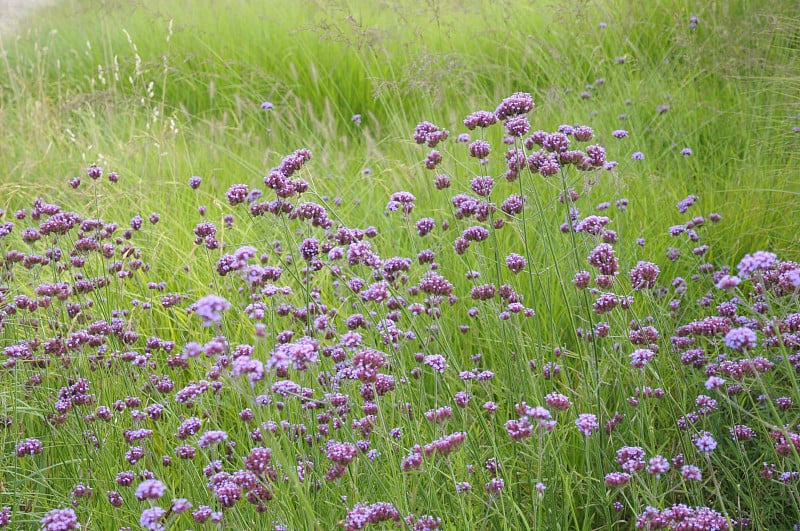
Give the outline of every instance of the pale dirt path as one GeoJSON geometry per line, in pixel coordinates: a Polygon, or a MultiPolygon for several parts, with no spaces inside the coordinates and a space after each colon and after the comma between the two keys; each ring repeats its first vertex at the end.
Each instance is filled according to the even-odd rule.
{"type": "Polygon", "coordinates": [[[0,37],[7,37],[16,30],[18,23],[32,12],[39,8],[53,3],[55,0],[0,0],[0,37]]]}

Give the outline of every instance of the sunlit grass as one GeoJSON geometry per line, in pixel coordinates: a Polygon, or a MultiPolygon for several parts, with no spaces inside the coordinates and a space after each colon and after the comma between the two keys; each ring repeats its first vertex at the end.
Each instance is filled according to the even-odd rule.
{"type": "MultiPolygon", "coordinates": [[[[783,395],[798,403],[793,344],[736,353],[719,336],[703,343],[712,362],[764,354],[776,369],[745,381],[740,395],[704,387],[712,371],[684,364],[672,339],[678,327],[710,314],[734,295],[717,287],[705,265],[734,274],[743,255],[767,249],[787,261],[800,259],[800,183],[797,33],[800,24],[790,2],[561,2],[280,2],[130,1],[102,3],[72,0],[55,5],[3,40],[0,86],[0,158],[7,176],[0,183],[0,208],[15,231],[1,240],[4,324],[0,347],[72,338],[96,321],[120,318],[141,337],[129,345],[116,333],[54,359],[46,365],[23,359],[0,370],[0,405],[10,425],[1,429],[0,507],[12,507],[14,528],[37,528],[47,510],[74,506],[85,529],[135,528],[147,503],[134,499],[135,486],[119,487],[114,479],[121,470],[150,471],[168,488],[161,507],[178,497],[223,512],[224,528],[334,529],[358,503],[390,502],[402,518],[432,514],[447,529],[629,529],[647,507],[706,506],[733,520],[749,518],[753,529],[785,529],[800,520],[796,481],[777,478],[796,469],[796,450],[776,454],[775,439],[797,424],[796,405],[781,410],[773,400],[783,395]],[[225,194],[234,183],[264,190],[263,201],[275,198],[262,179],[299,147],[314,153],[299,174],[310,186],[300,200],[324,205],[335,229],[374,227],[378,236],[366,238],[380,258],[409,257],[412,265],[388,289],[398,304],[371,302],[362,289],[388,276],[384,270],[321,257],[321,269],[307,277],[299,245],[310,237],[330,243],[325,230],[281,216],[251,216],[246,205],[230,206],[225,194]],[[571,168],[546,179],[528,172],[507,183],[502,123],[484,132],[493,150],[484,167],[457,140],[465,116],[478,109],[492,110],[515,91],[532,94],[531,130],[555,131],[563,124],[588,124],[616,168],[581,173],[571,168]],[[268,363],[282,329],[320,340],[319,362],[309,371],[291,369],[287,375],[325,408],[308,409],[309,397],[281,396],[269,387],[286,376],[272,371],[253,387],[214,357],[189,358],[181,369],[175,360],[190,342],[205,344],[218,336],[255,347],[253,358],[268,363]],[[88,252],[83,268],[11,265],[9,250],[42,255],[57,248],[70,257],[78,233],[23,244],[19,233],[42,222],[31,218],[34,198],[119,226],[111,258],[88,252]],[[592,312],[598,293],[574,289],[574,279],[600,239],[558,230],[573,206],[585,216],[609,216],[620,277],[607,291],[636,300],[631,311],[592,312]],[[202,469],[216,459],[232,474],[256,445],[272,448],[276,479],[264,482],[274,495],[259,512],[244,499],[224,512],[202,469]],[[353,313],[364,314],[363,346],[386,353],[396,389],[375,399],[355,380],[340,379],[331,354],[353,313]],[[217,260],[247,244],[284,272],[278,283],[293,293],[264,299],[267,314],[260,332],[244,309],[257,299],[237,273],[218,275],[217,260]],[[642,470],[625,487],[608,487],[605,474],[621,471],[615,452],[624,446],[641,446],[650,457],[680,455],[704,472],[700,482],[682,480],[677,460],[660,480],[642,470]],[[574,402],[568,411],[553,411],[555,431],[515,442],[504,424],[525,414],[516,404],[540,405],[555,391],[574,402]],[[32,312],[8,310],[43,283],[74,282],[110,275],[109,285],[32,312]],[[451,196],[469,193],[475,175],[492,175],[497,210],[486,222],[458,218],[451,196]],[[175,433],[188,416],[202,418],[202,430],[224,430],[235,445],[198,449],[194,461],[177,458],[176,446],[196,443],[199,434],[180,442],[175,433]],[[424,169],[428,149],[411,140],[415,125],[425,119],[451,131],[436,172],[424,169]],[[631,329],[649,325],[659,330],[658,354],[645,370],[630,369],[631,329]],[[403,474],[402,461],[421,447],[454,432],[467,434],[463,446],[446,457],[426,456],[422,467],[403,474]],[[433,266],[418,263],[418,252],[435,250],[436,271],[453,284],[454,302],[411,291],[433,266]],[[329,477],[326,440],[369,443],[338,480],[329,477]],[[60,425],[53,405],[60,390],[82,376],[90,381],[93,404],[74,406],[60,425]],[[187,308],[210,293],[232,302],[218,326],[203,327],[187,308]],[[508,299],[471,300],[474,286],[508,284],[536,316],[508,312],[508,299]],[[641,260],[659,264],[659,286],[650,292],[633,290],[627,273],[641,260]],[[719,407],[685,432],[675,426],[702,393],[717,399],[719,407]],[[127,464],[125,429],[152,428],[143,461],[127,464]],[[218,395],[207,390],[191,409],[176,400],[177,391],[202,380],[224,384],[218,395]],[[458,255],[453,241],[473,224],[489,228],[489,238],[458,255]],[[390,195],[402,190],[417,197],[410,217],[386,210],[390,195]],[[332,392],[348,393],[351,407],[334,429],[318,413],[333,416],[332,392]],[[216,225],[219,250],[195,244],[193,228],[203,221],[216,225]],[[324,304],[331,324],[316,331],[295,311],[324,304]],[[669,229],[702,215],[697,242],[670,236],[669,229]],[[140,397],[105,422],[84,417],[127,397],[140,397]],[[741,448],[727,435],[734,423],[751,426],[758,437],[741,448]],[[16,445],[27,436],[43,440],[43,454],[15,458],[16,445]],[[720,446],[711,454],[698,453],[691,435],[711,432],[720,446]],[[591,437],[580,434],[574,420],[583,413],[598,415],[599,427],[591,437]],[[527,198],[523,212],[506,217],[499,206],[512,193],[527,198]],[[130,411],[163,403],[163,418],[136,421],[130,411]],[[516,276],[505,265],[511,251],[527,258],[527,268],[516,276]],[[427,421],[424,413],[452,406],[452,418],[442,425],[427,421]],[[436,230],[420,239],[414,224],[421,217],[435,218],[436,230]],[[423,357],[442,354],[450,367],[440,376],[423,357]],[[68,314],[67,302],[82,302],[92,319],[68,314]],[[90,499],[69,494],[80,481],[95,489],[90,499]],[[450,177],[452,188],[438,191],[432,183],[439,172],[450,177]],[[574,205],[556,200],[571,187],[582,195],[574,205]],[[94,182],[85,172],[92,162],[104,168],[103,178],[94,182]],[[675,204],[692,194],[699,198],[686,214],[675,204]],[[163,392],[148,381],[166,376],[175,384],[163,392]],[[372,434],[351,424],[374,414],[372,434]],[[483,381],[468,380],[459,372],[492,371],[483,381]],[[604,428],[617,412],[626,416],[609,435],[604,428]],[[106,496],[120,490],[125,504],[114,509],[106,496]],[[759,475],[764,462],[777,464],[773,479],[759,475]],[[144,219],[141,228],[122,237],[136,215],[144,219]],[[472,395],[464,408],[453,403],[458,391],[472,395]],[[663,389],[663,398],[647,398],[645,386],[663,389]],[[606,322],[610,336],[587,341],[606,322]],[[192,175],[203,178],[197,191],[187,185],[192,175]],[[681,248],[681,259],[667,260],[670,248],[681,248]],[[400,331],[389,341],[388,317],[400,331]],[[118,184],[106,181],[110,170],[120,173],[118,184]],[[171,293],[178,302],[170,308],[161,299],[171,293]],[[496,494],[486,485],[504,479],[496,494]],[[239,419],[248,407],[254,420],[239,419]],[[347,286],[357,276],[364,287],[347,286]]],[[[797,310],[797,294],[754,293],[748,280],[738,289],[740,326],[757,321],[762,342],[772,318],[788,324],[797,310]]],[[[170,529],[195,526],[189,513],[163,519],[170,529]]]]}

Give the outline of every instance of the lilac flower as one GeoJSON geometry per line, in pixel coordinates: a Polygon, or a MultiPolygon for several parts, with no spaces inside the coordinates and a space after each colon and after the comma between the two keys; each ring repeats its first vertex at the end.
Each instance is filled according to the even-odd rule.
{"type": "Polygon", "coordinates": [[[171,511],[175,514],[180,514],[186,512],[190,510],[192,506],[191,502],[184,498],[178,498],[172,500],[171,511]]]}
{"type": "Polygon", "coordinates": [[[435,371],[441,374],[446,370],[449,366],[446,360],[442,355],[437,354],[435,355],[428,355],[424,357],[424,364],[430,367],[435,371]]]}
{"type": "Polygon", "coordinates": [[[248,186],[245,184],[235,184],[230,187],[226,193],[226,197],[228,202],[231,206],[235,206],[243,203],[246,201],[248,193],[248,186]]]}
{"type": "Polygon", "coordinates": [[[749,279],[757,270],[768,270],[774,268],[777,263],[777,256],[773,253],[765,251],[757,251],[751,255],[749,254],[745,255],[737,266],[739,272],[739,276],[745,279],[749,279]]]}
{"type": "Polygon", "coordinates": [[[466,439],[466,433],[462,432],[457,432],[436,440],[424,446],[423,450],[426,457],[437,456],[443,457],[448,455],[459,448],[466,439]]]}
{"type": "Polygon", "coordinates": [[[166,512],[163,508],[156,506],[144,510],[141,515],[139,523],[142,527],[150,531],[164,531],[165,527],[161,522],[166,512]]]}
{"type": "Polygon", "coordinates": [[[424,236],[430,233],[435,227],[435,220],[432,218],[421,218],[416,224],[417,232],[419,236],[424,236]]]}
{"type": "Polygon", "coordinates": [[[689,207],[690,207],[697,201],[698,197],[694,195],[689,195],[688,197],[680,201],[676,206],[676,207],[680,213],[686,213],[689,207]]]}
{"type": "Polygon", "coordinates": [[[212,294],[204,297],[191,306],[189,310],[192,310],[203,319],[203,326],[210,326],[222,320],[221,312],[225,311],[231,308],[231,304],[223,298],[212,294]]]}
{"type": "Polygon", "coordinates": [[[33,438],[27,438],[17,444],[16,449],[16,457],[22,457],[28,455],[34,455],[41,454],[43,450],[43,446],[41,442],[37,439],[33,438]]]}
{"type": "Polygon", "coordinates": [[[391,503],[385,502],[378,502],[370,505],[364,504],[357,504],[348,512],[344,523],[346,531],[352,531],[365,528],[369,524],[379,524],[386,521],[393,521],[398,525],[400,522],[400,515],[396,508],[391,503]]]}
{"type": "Polygon", "coordinates": [[[631,283],[634,290],[639,291],[643,289],[651,289],[655,287],[658,275],[660,271],[659,267],[651,262],[639,261],[635,267],[630,272],[631,283]]]}
{"type": "Polygon", "coordinates": [[[673,506],[662,511],[648,506],[645,511],[636,518],[635,529],[652,529],[701,530],[705,531],[720,530],[733,527],[738,527],[734,522],[730,522],[725,516],[707,507],[690,507],[684,504],[674,504],[673,506]]]}
{"type": "Polygon", "coordinates": [[[724,339],[726,346],[738,352],[740,352],[753,349],[756,345],[757,337],[754,331],[745,327],[734,328],[727,332],[724,339]]]}
{"type": "Polygon", "coordinates": [[[491,495],[499,495],[505,486],[503,478],[492,478],[485,486],[487,493],[491,495]]]}
{"type": "Polygon", "coordinates": [[[214,444],[220,443],[228,439],[228,435],[225,431],[219,430],[206,430],[203,434],[198,441],[198,446],[202,448],[207,448],[214,444]]]}
{"type": "Polygon", "coordinates": [[[620,139],[628,137],[629,135],[628,131],[624,130],[616,130],[612,132],[612,136],[613,136],[618,139],[620,139]]]}
{"type": "Polygon", "coordinates": [[[198,176],[192,176],[189,180],[189,184],[192,189],[198,189],[202,181],[202,178],[198,176]]]}
{"type": "Polygon", "coordinates": [[[135,493],[138,500],[156,500],[161,498],[167,489],[161,481],[155,479],[152,479],[141,482],[138,486],[135,493]]]}
{"type": "Polygon", "coordinates": [[[496,109],[494,114],[498,120],[504,120],[508,118],[528,113],[535,106],[529,93],[518,92],[503,100],[499,106],[496,109]]]}
{"type": "Polygon", "coordinates": [[[555,392],[553,392],[545,396],[545,400],[548,407],[552,409],[557,410],[563,411],[569,409],[572,405],[572,403],[568,397],[562,394],[555,392]]]}
{"type": "Polygon", "coordinates": [[[489,111],[485,111],[477,111],[468,116],[463,122],[467,129],[473,130],[477,127],[485,128],[497,123],[497,116],[493,113],[489,111]]]}
{"type": "MultiPolygon", "coordinates": [[[[450,133],[445,129],[441,129],[435,125],[427,121],[423,121],[416,126],[413,137],[416,143],[420,144],[424,144],[433,149],[438,143],[447,139],[450,133]]],[[[439,152],[431,152],[435,154],[439,152]]]]}
{"type": "Polygon", "coordinates": [[[351,118],[351,122],[357,125],[361,125],[362,119],[362,118],[361,114],[354,114],[351,118]]]}
{"type": "Polygon", "coordinates": [[[510,271],[511,271],[515,274],[519,273],[526,267],[527,263],[526,259],[522,256],[516,253],[512,253],[506,257],[506,264],[510,271]]]}
{"type": "Polygon", "coordinates": [[[520,138],[526,134],[531,128],[526,116],[518,116],[516,117],[510,118],[504,121],[504,125],[507,131],[510,136],[520,138]]]}
{"type": "Polygon", "coordinates": [[[693,153],[691,149],[687,147],[686,147],[681,150],[681,155],[685,156],[687,157],[692,155],[693,153]]]}
{"type": "Polygon", "coordinates": [[[442,162],[443,158],[440,152],[436,150],[432,150],[428,155],[425,160],[425,166],[428,170],[432,170],[436,169],[437,165],[442,162]]]}
{"type": "Polygon", "coordinates": [[[649,463],[647,468],[647,472],[653,475],[660,479],[661,474],[665,473],[670,470],[670,465],[668,460],[662,456],[658,455],[649,460],[649,463]]]}
{"type": "Polygon", "coordinates": [[[702,481],[702,473],[700,469],[696,466],[692,465],[685,465],[681,467],[681,475],[685,480],[698,481],[702,481]]]}
{"type": "Polygon", "coordinates": [[[484,159],[488,157],[491,152],[491,148],[489,143],[485,141],[481,140],[477,140],[468,145],[468,147],[471,158],[472,157],[480,159],[484,159]]]}
{"type": "Polygon", "coordinates": [[[470,184],[471,188],[477,195],[482,197],[486,197],[490,195],[494,184],[493,178],[489,176],[479,176],[472,179],[470,184]]]}
{"type": "Polygon", "coordinates": [[[274,108],[274,104],[268,101],[265,101],[261,103],[261,108],[265,110],[269,110],[274,108]]]}
{"type": "Polygon", "coordinates": [[[629,482],[631,478],[630,474],[622,472],[611,472],[606,475],[604,480],[607,486],[616,487],[623,486],[629,482]]]}
{"type": "Polygon", "coordinates": [[[632,153],[632,160],[636,161],[640,161],[644,159],[644,154],[641,152],[637,152],[639,151],[632,153]]]}
{"type": "Polygon", "coordinates": [[[99,178],[102,174],[103,168],[98,166],[95,164],[91,164],[87,170],[87,174],[91,179],[95,180],[99,178]]]}
{"type": "Polygon", "coordinates": [[[719,289],[731,289],[736,287],[740,284],[741,280],[736,276],[732,276],[725,273],[716,283],[716,287],[719,289]]]}
{"type": "Polygon", "coordinates": [[[55,509],[50,511],[42,518],[41,523],[44,527],[46,531],[67,531],[80,529],[81,525],[78,521],[75,511],[71,508],[66,508],[64,509],[55,509]]]}
{"type": "Polygon", "coordinates": [[[716,447],[717,443],[710,432],[704,431],[699,433],[692,436],[692,440],[695,445],[700,452],[709,453],[713,451],[716,447]]]}
{"type": "Polygon", "coordinates": [[[592,414],[588,414],[580,414],[578,418],[576,419],[575,424],[582,435],[591,436],[599,427],[596,415],[592,414]]]}

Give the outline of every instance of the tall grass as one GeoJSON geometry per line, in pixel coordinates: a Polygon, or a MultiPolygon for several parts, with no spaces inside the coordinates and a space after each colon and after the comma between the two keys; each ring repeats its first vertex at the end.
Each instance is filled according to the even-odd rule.
{"type": "MultiPolygon", "coordinates": [[[[783,530],[800,521],[797,486],[797,292],[787,288],[799,257],[798,19],[791,2],[571,1],[558,3],[433,1],[337,2],[129,1],[100,3],[69,0],[44,11],[2,42],[0,158],[8,176],[0,185],[0,208],[15,230],[0,239],[3,268],[0,397],[6,428],[0,428],[0,508],[8,507],[15,528],[37,528],[49,510],[73,506],[85,529],[136,527],[144,511],[180,497],[220,512],[223,528],[354,529],[364,503],[388,502],[385,516],[399,526],[448,528],[576,529],[631,528],[652,506],[660,511],[679,503],[713,512],[730,526],[783,530]],[[469,112],[494,108],[515,91],[532,94],[531,131],[555,132],[562,124],[588,124],[614,166],[585,173],[566,164],[548,179],[528,169],[506,182],[502,124],[469,133],[492,144],[484,166],[456,139],[469,112]],[[262,179],[299,147],[314,153],[298,174],[310,191],[286,201],[295,210],[306,200],[325,207],[331,231],[286,215],[254,215],[234,194],[238,183],[265,190],[262,201],[276,198],[262,179]],[[111,236],[89,226],[33,241],[23,234],[51,217],[34,198],[120,227],[111,236]],[[579,291],[572,280],[580,269],[598,273],[586,260],[603,239],[612,242],[620,266],[617,281],[579,291]],[[253,482],[239,475],[234,489],[243,499],[229,509],[214,482],[229,481],[255,447],[271,448],[271,468],[253,482]],[[608,478],[625,467],[617,453],[625,445],[672,461],[661,477],[638,468],[628,484],[616,488],[608,478]],[[492,175],[494,212],[478,222],[451,200],[457,194],[475,195],[474,176],[492,175]],[[423,119],[451,130],[435,172],[422,163],[430,150],[411,139],[423,119]],[[732,329],[749,328],[759,335],[756,346],[737,347],[725,329],[708,338],[696,330],[702,318],[716,314],[732,329]],[[292,294],[272,295],[239,274],[255,268],[261,253],[292,294]],[[374,379],[354,376],[364,351],[385,357],[375,368],[396,387],[376,395],[374,379]],[[268,371],[251,385],[231,367],[242,343],[268,371]],[[333,247],[352,252],[351,238],[370,242],[375,260],[349,264],[327,253],[333,247]],[[640,291],[627,275],[641,260],[659,265],[659,284],[640,291]],[[232,306],[203,327],[196,304],[209,294],[223,296],[232,306]],[[163,500],[137,501],[133,492],[151,474],[167,487],[163,500]],[[287,352],[296,357],[308,336],[319,360],[270,369],[287,352]],[[487,239],[457,253],[453,240],[474,225],[486,228],[487,239]],[[614,234],[573,230],[591,214],[609,217],[614,234]],[[223,276],[218,265],[243,245],[257,252],[223,276]],[[453,299],[422,287],[434,271],[452,284],[453,299]],[[417,198],[408,216],[386,205],[399,190],[417,198]],[[194,240],[200,222],[214,223],[219,249],[194,240]],[[361,346],[348,345],[348,317],[364,315],[361,346]],[[604,313],[595,306],[602,291],[633,307],[604,313]],[[329,441],[363,445],[357,456],[340,462],[329,441]],[[191,415],[202,419],[202,430],[183,440],[175,432],[191,415]],[[658,354],[641,369],[631,368],[631,352],[645,347],[658,354]],[[514,439],[510,425],[525,418],[542,433],[514,439]],[[179,394],[203,381],[217,385],[186,405],[179,394]],[[422,449],[455,433],[465,436],[450,452],[422,449]],[[525,198],[524,208],[507,216],[499,206],[511,193],[525,198]],[[227,441],[204,448],[198,437],[208,430],[225,430],[227,441]],[[742,257],[760,250],[777,253],[752,271],[742,257]],[[76,250],[81,237],[111,246],[107,254],[76,250]],[[581,414],[594,415],[600,424],[586,436],[575,423],[581,414]],[[435,231],[421,239],[414,224],[422,217],[435,218],[435,231]],[[193,343],[211,351],[218,336],[226,339],[220,353],[192,357],[193,343]],[[19,456],[25,437],[43,441],[43,452],[19,456]],[[548,407],[556,423],[550,426],[523,404],[548,407]],[[80,281],[109,275],[108,283],[81,294],[80,281]],[[729,428],[747,424],[754,440],[731,439],[729,428]],[[735,291],[717,286],[725,272],[742,277],[735,291]],[[512,251],[527,261],[518,275],[505,264],[512,251]],[[563,412],[544,397],[560,392],[572,405],[563,412]],[[392,256],[411,259],[406,271],[387,271],[392,256]],[[132,446],[143,446],[146,457],[133,464],[124,457],[132,446]],[[424,417],[450,406],[452,418],[440,424],[424,417]],[[507,296],[470,297],[487,283],[507,296]],[[681,476],[682,464],[699,466],[701,481],[681,476]],[[659,330],[658,339],[632,340],[647,325],[659,330]],[[127,429],[153,429],[144,440],[126,440],[127,429]],[[61,281],[72,289],[63,301],[48,290],[61,281]],[[706,358],[693,365],[685,351],[703,346],[706,358]],[[177,457],[179,445],[197,446],[194,460],[177,457]],[[699,197],[686,214],[674,205],[691,194],[699,197]],[[253,302],[265,303],[263,320],[244,311],[253,302]],[[749,369],[759,355],[775,365],[763,372],[749,369]],[[133,486],[119,486],[118,473],[134,470],[133,486]],[[433,187],[435,174],[447,174],[451,189],[433,187]],[[713,435],[717,449],[703,452],[702,433],[713,435]],[[678,226],[696,231],[698,241],[669,231],[678,226]],[[85,174],[92,162],[104,168],[101,180],[85,174]],[[435,266],[417,258],[425,249],[435,251],[435,266]],[[122,507],[111,506],[107,492],[120,491],[122,507]],[[88,378],[90,391],[70,390],[80,378],[88,378]],[[366,289],[384,280],[385,299],[366,289]],[[312,238],[324,248],[320,255],[308,255],[312,238]],[[351,228],[347,241],[334,238],[337,228],[351,228]],[[142,410],[161,403],[160,420],[142,410]],[[288,378],[299,384],[287,393],[279,389],[288,378]],[[724,376],[724,386],[706,384],[713,375],[724,376]],[[186,183],[193,175],[203,179],[196,191],[186,183]],[[52,258],[44,265],[29,262],[32,255],[52,258]],[[450,366],[439,374],[436,354],[450,366]],[[82,267],[65,262],[84,255],[82,267]],[[99,405],[113,410],[107,423],[99,405]],[[15,263],[14,250],[30,258],[15,263]]],[[[152,528],[196,526],[199,518],[170,509],[152,528]]],[[[540,148],[517,138],[511,145],[529,156],[540,148]]]]}

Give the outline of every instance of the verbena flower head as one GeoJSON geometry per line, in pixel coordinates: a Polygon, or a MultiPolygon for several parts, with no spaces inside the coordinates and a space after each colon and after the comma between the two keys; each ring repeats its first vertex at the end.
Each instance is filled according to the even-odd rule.
{"type": "Polygon", "coordinates": [[[155,479],[149,479],[139,484],[135,493],[138,500],[156,500],[161,498],[164,494],[166,490],[165,485],[160,481],[155,479]]]}
{"type": "Polygon", "coordinates": [[[424,144],[433,149],[438,143],[447,139],[450,133],[445,129],[441,129],[435,125],[427,121],[423,121],[416,126],[413,138],[417,144],[424,144]]]}
{"type": "Polygon", "coordinates": [[[78,521],[75,511],[71,508],[66,508],[64,509],[55,509],[50,511],[41,519],[41,523],[44,527],[45,531],[67,531],[81,529],[81,525],[78,521]]]}
{"type": "Polygon", "coordinates": [[[145,529],[149,531],[164,531],[165,527],[162,520],[166,513],[164,509],[158,506],[156,506],[144,510],[141,514],[139,524],[145,529]]]}
{"type": "Polygon", "coordinates": [[[598,421],[596,415],[592,414],[580,414],[578,418],[576,419],[575,424],[578,428],[579,432],[587,436],[591,436],[599,427],[598,421]]]}
{"type": "Polygon", "coordinates": [[[771,252],[763,251],[757,251],[751,255],[749,254],[745,255],[739,263],[737,267],[740,278],[749,279],[756,271],[765,271],[773,268],[778,264],[777,255],[771,252]]]}
{"type": "Polygon", "coordinates": [[[639,261],[635,267],[630,272],[631,286],[632,284],[633,289],[639,291],[645,289],[651,289],[655,287],[660,270],[658,266],[650,262],[643,261],[639,261]]]}
{"type": "Polygon", "coordinates": [[[726,346],[738,352],[741,352],[753,349],[756,345],[757,337],[754,331],[745,327],[738,328],[734,328],[727,332],[724,339],[726,346]]]}
{"type": "Polygon", "coordinates": [[[529,93],[518,92],[500,102],[502,103],[496,108],[494,115],[500,120],[505,120],[509,118],[525,114],[532,110],[534,106],[534,103],[529,93]]]}
{"type": "Polygon", "coordinates": [[[477,127],[485,128],[497,123],[498,119],[496,115],[489,111],[482,111],[476,111],[465,118],[463,122],[467,129],[473,130],[477,127]]]}
{"type": "Polygon", "coordinates": [[[27,438],[17,444],[16,449],[16,456],[19,457],[41,454],[43,450],[43,446],[41,442],[37,439],[33,438],[27,438]]]}
{"type": "Polygon", "coordinates": [[[710,453],[717,447],[717,443],[710,432],[704,431],[699,433],[692,436],[692,441],[698,450],[699,451],[705,453],[710,453]]]}
{"type": "Polygon", "coordinates": [[[274,104],[268,101],[265,101],[261,103],[260,107],[265,110],[269,110],[274,109],[274,104]]]}
{"type": "Polygon", "coordinates": [[[103,168],[95,164],[91,164],[87,170],[87,174],[91,179],[96,180],[102,176],[103,168]]]}
{"type": "Polygon", "coordinates": [[[190,310],[200,316],[203,320],[203,326],[210,326],[221,321],[223,312],[231,308],[231,304],[224,298],[212,294],[204,297],[191,306],[190,310]]]}

